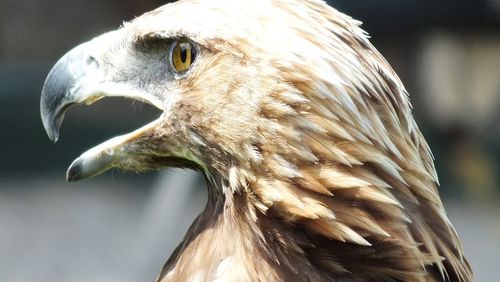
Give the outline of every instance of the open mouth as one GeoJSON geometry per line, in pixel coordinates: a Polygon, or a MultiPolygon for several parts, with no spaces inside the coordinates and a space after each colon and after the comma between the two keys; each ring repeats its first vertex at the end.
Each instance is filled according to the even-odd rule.
{"type": "MultiPolygon", "coordinates": [[[[159,124],[160,116],[158,118],[129,133],[112,138],[86,151],[72,162],[67,171],[66,175],[66,179],[71,182],[81,180],[95,176],[115,167],[122,167],[125,162],[132,162],[137,150],[134,146],[134,142],[149,134],[154,131],[159,124]]],[[[64,112],[76,103],[66,107],[62,107],[60,112],[54,113],[52,119],[61,120],[59,127],[62,122],[64,112]]],[[[165,165],[181,163],[178,159],[170,161],[166,158],[160,162],[165,165]]],[[[92,97],[93,101],[84,100],[80,103],[89,105],[98,100],[92,97]]],[[[50,129],[54,132],[59,129],[50,129]]],[[[137,101],[143,102],[144,100],[141,99],[137,101]]],[[[44,118],[44,124],[48,123],[46,122],[44,118]]],[[[53,139],[55,142],[57,139],[53,139]]],[[[152,103],[147,103],[153,105],[152,103]]]]}
{"type": "MultiPolygon", "coordinates": [[[[163,112],[163,105],[159,98],[141,90],[130,86],[122,82],[107,81],[104,74],[96,67],[94,62],[89,60],[88,47],[84,44],[74,49],[61,58],[51,70],[46,80],[42,91],[40,107],[42,121],[45,129],[50,139],[56,143],[59,136],[59,131],[66,111],[74,105],[83,104],[89,105],[104,97],[123,97],[152,105],[163,112]]],[[[127,134],[115,137],[90,149],[73,161],[68,170],[66,176],[68,181],[76,181],[94,176],[114,167],[120,167],[137,170],[138,164],[141,160],[141,147],[145,142],[140,143],[141,139],[146,139],[154,134],[160,125],[161,117],[127,134]]]]}
{"type": "MultiPolygon", "coordinates": [[[[95,176],[115,167],[121,167],[126,160],[134,157],[134,149],[132,144],[137,140],[146,135],[150,132],[155,130],[155,128],[158,124],[159,117],[158,111],[154,111],[157,118],[133,131],[110,139],[88,150],[72,162],[67,171],[66,175],[66,179],[71,182],[81,180],[95,176]]],[[[168,165],[168,161],[164,161],[164,165],[168,165]]],[[[140,120],[144,121],[144,117],[140,120]]],[[[108,102],[107,106],[111,105],[108,102]]]]}

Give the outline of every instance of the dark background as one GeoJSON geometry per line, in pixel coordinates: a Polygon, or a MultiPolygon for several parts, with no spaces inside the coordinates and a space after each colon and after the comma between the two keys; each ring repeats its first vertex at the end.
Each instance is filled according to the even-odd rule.
{"type": "MultiPolygon", "coordinates": [[[[128,132],[153,119],[159,112],[146,105],[134,105],[121,99],[106,99],[90,107],[78,107],[68,113],[57,144],[52,144],[45,135],[39,116],[39,98],[44,79],[53,64],[69,49],[102,33],[118,27],[123,22],[161,5],[167,1],[0,0],[0,281],[152,281],[158,271],[204,201],[204,189],[200,189],[189,173],[177,171],[137,175],[114,171],[81,183],[67,184],[64,180],[64,173],[69,163],[85,150],[115,135],[128,132]]],[[[500,0],[393,1],[389,0],[369,1],[328,1],[338,9],[362,21],[374,44],[388,60],[402,79],[410,93],[415,115],[433,150],[441,183],[441,189],[449,215],[459,230],[479,281],[492,281],[500,255],[500,210],[498,206],[500,157],[500,17],[500,0]]]]}

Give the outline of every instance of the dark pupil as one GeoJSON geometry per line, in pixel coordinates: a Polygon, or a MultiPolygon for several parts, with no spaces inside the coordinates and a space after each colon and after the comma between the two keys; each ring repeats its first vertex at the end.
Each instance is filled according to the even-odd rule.
{"type": "Polygon", "coordinates": [[[188,43],[184,43],[180,44],[180,56],[182,63],[186,63],[187,57],[188,47],[188,43]]]}

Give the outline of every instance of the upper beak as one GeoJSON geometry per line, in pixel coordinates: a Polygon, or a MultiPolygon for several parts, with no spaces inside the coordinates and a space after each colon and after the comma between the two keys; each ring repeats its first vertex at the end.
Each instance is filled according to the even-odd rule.
{"type": "MultiPolygon", "coordinates": [[[[73,105],[83,103],[90,104],[105,96],[118,96],[131,98],[147,102],[162,110],[162,104],[158,99],[122,82],[115,82],[106,75],[101,58],[109,47],[108,41],[113,41],[117,36],[116,32],[110,32],[78,46],[66,54],[57,62],[48,75],[42,90],[40,108],[42,122],[49,138],[54,142],[58,140],[59,132],[66,110],[73,105]]],[[[75,181],[98,174],[114,166],[118,166],[121,160],[128,157],[130,146],[125,146],[130,140],[136,140],[147,131],[154,130],[155,122],[129,134],[117,137],[90,150],[75,160],[68,170],[67,177],[68,181],[75,181]]]]}
{"type": "Polygon", "coordinates": [[[42,90],[40,106],[41,118],[45,129],[50,139],[54,142],[58,141],[60,127],[64,118],[65,111],[73,105],[83,103],[90,104],[105,96],[116,96],[127,97],[143,101],[151,104],[162,110],[163,107],[161,101],[157,98],[132,87],[122,82],[113,82],[113,79],[108,78],[104,67],[102,58],[109,48],[111,42],[116,41],[118,36],[120,36],[119,31],[114,31],[103,35],[76,47],[62,57],[54,66],[47,77],[42,90]]]}
{"type": "Polygon", "coordinates": [[[88,80],[87,73],[94,69],[98,68],[98,64],[87,52],[89,43],[85,43],[75,48],[62,57],[51,70],[46,80],[42,90],[40,106],[41,118],[45,129],[50,139],[54,142],[58,141],[59,130],[63,120],[65,112],[70,106],[88,99],[92,96],[90,91],[85,92],[81,91],[82,87],[90,84],[88,80]]]}

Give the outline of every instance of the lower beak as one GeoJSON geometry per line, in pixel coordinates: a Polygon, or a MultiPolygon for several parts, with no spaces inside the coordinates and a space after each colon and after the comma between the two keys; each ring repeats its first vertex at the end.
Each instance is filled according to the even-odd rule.
{"type": "Polygon", "coordinates": [[[87,151],[73,161],[67,171],[66,176],[67,181],[72,182],[81,180],[95,176],[104,172],[114,167],[120,167],[127,166],[128,169],[136,170],[144,164],[139,163],[140,159],[135,153],[139,151],[137,147],[141,146],[135,141],[140,141],[143,136],[144,138],[146,132],[154,132],[158,122],[154,121],[131,133],[113,138],[87,151]]]}

